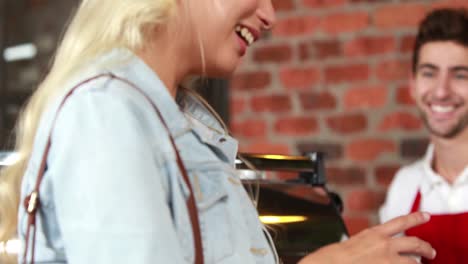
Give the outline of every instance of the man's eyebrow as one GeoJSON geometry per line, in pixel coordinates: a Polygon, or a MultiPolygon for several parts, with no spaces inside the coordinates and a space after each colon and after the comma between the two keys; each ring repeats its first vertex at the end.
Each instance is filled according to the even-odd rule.
{"type": "Polygon", "coordinates": [[[417,70],[424,69],[438,70],[437,69],[439,68],[436,65],[428,63],[426,63],[418,65],[417,70]]]}
{"type": "Polygon", "coordinates": [[[468,66],[460,65],[459,66],[455,66],[450,68],[450,71],[468,71],[468,66]]]}

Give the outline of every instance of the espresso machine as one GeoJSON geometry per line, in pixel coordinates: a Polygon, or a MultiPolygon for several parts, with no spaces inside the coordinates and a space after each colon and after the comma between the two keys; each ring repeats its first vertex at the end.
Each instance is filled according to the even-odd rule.
{"type": "Polygon", "coordinates": [[[286,264],[297,263],[299,259],[319,248],[329,244],[347,239],[348,231],[341,216],[343,205],[339,195],[328,190],[326,184],[326,179],[323,153],[315,152],[302,156],[294,156],[263,154],[240,154],[241,159],[237,160],[237,169],[247,191],[253,193],[254,198],[258,194],[257,208],[261,220],[267,227],[274,241],[281,260],[286,264]],[[297,176],[287,180],[268,177],[271,172],[286,172],[297,176]]]}

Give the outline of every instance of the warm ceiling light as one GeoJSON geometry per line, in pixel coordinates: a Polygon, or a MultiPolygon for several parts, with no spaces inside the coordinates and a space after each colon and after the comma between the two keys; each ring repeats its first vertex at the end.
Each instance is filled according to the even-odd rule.
{"type": "Polygon", "coordinates": [[[266,215],[265,216],[261,216],[259,217],[262,223],[267,224],[282,224],[289,223],[302,222],[307,220],[307,217],[303,216],[288,215],[284,216],[266,215]]]}
{"type": "Polygon", "coordinates": [[[26,44],[22,44],[6,48],[3,52],[3,57],[6,62],[10,62],[22,60],[29,60],[34,58],[37,54],[37,50],[36,46],[32,43],[24,43],[26,44]]]}

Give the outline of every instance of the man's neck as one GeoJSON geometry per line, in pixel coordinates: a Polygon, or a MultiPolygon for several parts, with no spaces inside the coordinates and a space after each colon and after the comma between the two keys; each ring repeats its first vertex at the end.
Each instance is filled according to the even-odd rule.
{"type": "Polygon", "coordinates": [[[433,165],[432,163],[433,168],[436,172],[450,183],[453,184],[468,164],[468,129],[460,134],[453,138],[449,139],[442,138],[431,136],[431,140],[434,146],[433,165]]]}

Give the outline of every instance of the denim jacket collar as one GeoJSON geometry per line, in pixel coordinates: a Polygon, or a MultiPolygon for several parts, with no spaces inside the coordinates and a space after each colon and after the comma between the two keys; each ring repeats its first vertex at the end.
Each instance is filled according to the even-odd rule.
{"type": "Polygon", "coordinates": [[[219,149],[224,155],[228,163],[233,164],[238,150],[238,141],[226,133],[220,123],[198,99],[191,95],[187,94],[179,94],[177,100],[171,96],[163,83],[150,67],[138,57],[128,50],[122,49],[111,51],[106,57],[112,60],[114,58],[131,58],[119,67],[111,67],[110,72],[123,78],[127,78],[144,91],[159,108],[174,138],[184,134],[189,131],[193,131],[206,143],[219,149]]]}
{"type": "Polygon", "coordinates": [[[108,56],[111,60],[114,57],[130,58],[127,62],[119,67],[112,67],[108,70],[115,75],[130,80],[138,87],[143,90],[146,94],[159,108],[174,138],[185,133],[191,129],[189,124],[179,106],[171,95],[166,87],[160,79],[148,65],[141,59],[128,50],[123,49],[119,49],[110,52],[108,56]]]}

